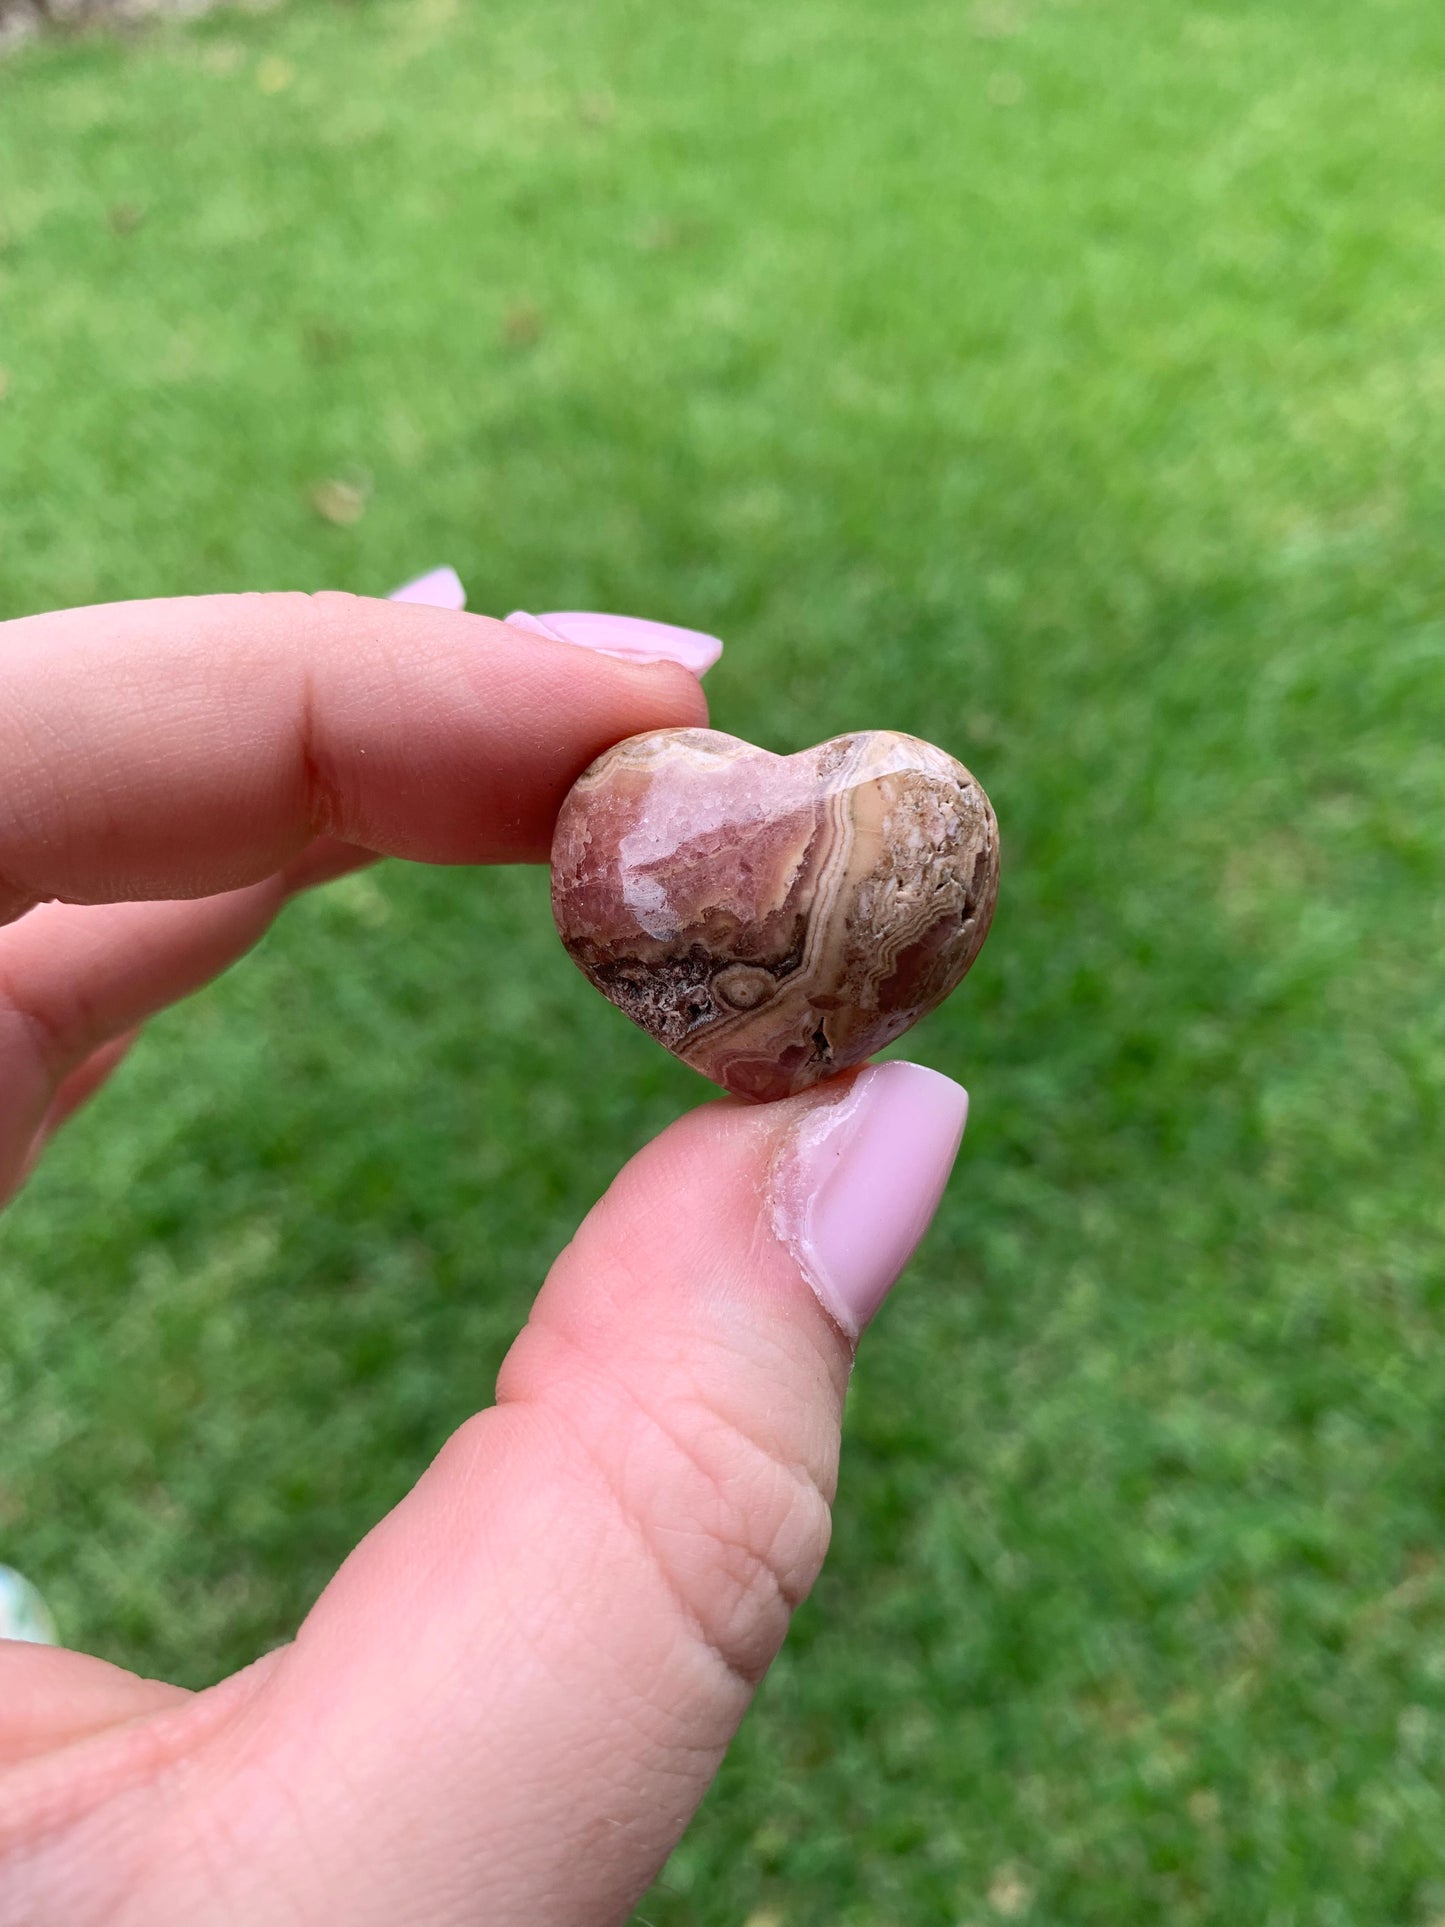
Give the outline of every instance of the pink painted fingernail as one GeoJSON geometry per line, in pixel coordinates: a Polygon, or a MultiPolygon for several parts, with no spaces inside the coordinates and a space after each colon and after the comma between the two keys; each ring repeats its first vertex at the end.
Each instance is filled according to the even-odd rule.
{"type": "Polygon", "coordinates": [[[392,591],[387,600],[462,611],[466,605],[466,592],[458,576],[452,568],[443,566],[432,570],[392,591]]]}
{"type": "Polygon", "coordinates": [[[586,612],[550,612],[538,617],[519,611],[505,618],[510,625],[553,640],[562,641],[622,659],[640,663],[667,661],[678,663],[700,679],[716,662],[724,649],[720,640],[702,632],[632,617],[586,612]]]}
{"type": "Polygon", "coordinates": [[[902,1270],[934,1216],[961,1143],[968,1111],[967,1091],[944,1075],[908,1062],[895,1060],[865,1068],[837,1097],[826,1097],[808,1110],[781,1147],[773,1168],[771,1199],[775,1229],[825,1308],[849,1336],[856,1336],[870,1320],[902,1270]]]}

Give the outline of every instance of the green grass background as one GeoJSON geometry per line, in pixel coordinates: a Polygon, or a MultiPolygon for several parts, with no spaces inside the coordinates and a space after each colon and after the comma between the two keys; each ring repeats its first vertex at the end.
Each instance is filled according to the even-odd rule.
{"type": "MultiPolygon", "coordinates": [[[[785,751],[856,726],[892,725],[942,740],[986,780],[1003,824],[1006,878],[993,938],[965,990],[908,1042],[974,1093],[967,1149],[935,1230],[863,1352],[850,1404],[834,1554],[713,1795],[640,1916],[663,1927],[988,1927],[988,1922],[1437,1927],[1445,1918],[1445,1188],[1440,1178],[1445,817],[1445,13],[1434,0],[794,0],[663,9],[633,0],[301,0],[286,9],[25,49],[0,68],[0,614],[110,597],[266,586],[385,588],[449,559],[481,608],[615,607],[717,629],[730,651],[708,684],[718,725],[785,751]],[[313,491],[339,478],[365,498],[354,526],[319,516],[313,491]]],[[[42,1583],[73,1643],[196,1684],[285,1636],[340,1556],[478,1403],[548,1261],[624,1155],[704,1092],[588,990],[551,935],[543,875],[387,869],[300,904],[247,965],[163,1022],[54,1156],[0,1233],[0,1551],[42,1583]]]]}

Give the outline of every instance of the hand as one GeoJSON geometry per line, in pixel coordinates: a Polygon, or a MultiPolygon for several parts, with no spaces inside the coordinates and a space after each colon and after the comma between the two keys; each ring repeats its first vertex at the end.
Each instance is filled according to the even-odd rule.
{"type": "MultiPolygon", "coordinates": [[[[928,1223],[963,1131],[964,1093],[931,1071],[890,1063],[779,1105],[707,1104],[677,1122],[623,1171],[555,1265],[501,1373],[496,1404],[461,1427],[405,1500],[350,1555],[288,1645],[195,1695],[76,1653],[0,1642],[0,1923],[5,1927],[251,1927],[595,1927],[623,1920],[680,1835],[823,1558],[852,1344],[928,1223]]],[[[447,864],[544,860],[561,797],[594,754],[635,731],[706,720],[698,683],[678,665],[625,662],[480,617],[336,596],[281,595],[122,605],[0,626],[0,1187],[13,1190],[50,1131],[102,1081],[144,1019],[238,958],[295,891],[379,854],[447,864]]]]}

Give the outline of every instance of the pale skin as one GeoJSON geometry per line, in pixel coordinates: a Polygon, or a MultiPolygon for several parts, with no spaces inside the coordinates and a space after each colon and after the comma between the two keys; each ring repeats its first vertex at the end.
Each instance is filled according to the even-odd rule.
{"type": "MultiPolygon", "coordinates": [[[[601,1927],[624,1921],[687,1823],[825,1555],[850,1346],[770,1230],[763,1198],[769,1162],[807,1097],[770,1106],[701,1105],[631,1161],[555,1263],[495,1388],[477,1383],[478,1411],[340,1568],[291,1641],[220,1684],[194,1694],[75,1652],[0,1642],[0,1927],[253,1927],[601,1927]]],[[[379,855],[451,865],[543,860],[565,790],[595,754],[631,733],[707,722],[701,688],[681,667],[632,665],[465,614],[335,596],[278,595],[119,605],[0,624],[0,1197],[14,1192],[56,1126],[102,1083],[144,1021],[242,956],[296,892],[379,855]]]]}

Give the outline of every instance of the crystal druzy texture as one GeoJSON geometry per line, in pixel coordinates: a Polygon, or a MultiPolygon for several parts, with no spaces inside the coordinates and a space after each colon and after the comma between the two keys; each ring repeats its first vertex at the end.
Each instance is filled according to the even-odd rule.
{"type": "Polygon", "coordinates": [[[579,779],[563,804],[552,848],[552,901],[559,934],[573,959],[602,993],[681,1060],[735,1094],[754,1099],[782,1098],[871,1056],[943,1000],[968,970],[986,938],[996,901],[999,850],[996,820],[984,790],[959,762],[918,738],[883,730],[843,736],[787,758],[709,730],[663,730],[629,739],[604,754],[579,779]]]}

